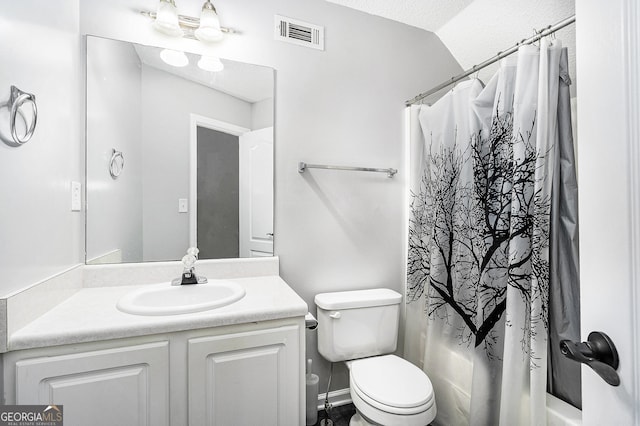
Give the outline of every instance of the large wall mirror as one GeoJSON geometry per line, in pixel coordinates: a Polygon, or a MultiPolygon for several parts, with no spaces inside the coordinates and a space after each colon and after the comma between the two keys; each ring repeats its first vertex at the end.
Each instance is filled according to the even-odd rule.
{"type": "Polygon", "coordinates": [[[86,89],[86,208],[86,260],[87,264],[179,260],[190,246],[199,246],[201,258],[226,258],[268,256],[273,255],[273,196],[274,70],[270,68],[96,37],[87,36],[86,89]]]}

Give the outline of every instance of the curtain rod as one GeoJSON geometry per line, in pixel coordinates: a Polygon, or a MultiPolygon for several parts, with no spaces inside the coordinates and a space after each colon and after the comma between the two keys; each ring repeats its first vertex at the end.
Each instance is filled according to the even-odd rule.
{"type": "Polygon", "coordinates": [[[495,56],[473,67],[433,88],[416,96],[412,99],[405,102],[405,106],[410,106],[435,93],[442,89],[447,87],[492,64],[510,55],[518,50],[520,46],[531,44],[550,34],[575,22],[575,14],[553,25],[552,24],[540,31],[536,31],[535,35],[527,39],[522,40],[510,48],[502,52],[498,52],[495,56]]]}

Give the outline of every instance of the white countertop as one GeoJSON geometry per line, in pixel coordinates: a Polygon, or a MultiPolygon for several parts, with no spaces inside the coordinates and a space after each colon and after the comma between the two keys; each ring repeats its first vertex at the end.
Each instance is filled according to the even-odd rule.
{"type": "Polygon", "coordinates": [[[241,300],[226,306],[196,313],[160,316],[145,316],[129,314],[119,311],[116,307],[117,300],[126,293],[144,286],[122,286],[83,288],[45,313],[8,336],[7,347],[8,351],[104,340],[204,328],[296,317],[304,317],[308,310],[306,303],[278,276],[265,276],[231,279],[245,288],[246,294],[241,300]]]}

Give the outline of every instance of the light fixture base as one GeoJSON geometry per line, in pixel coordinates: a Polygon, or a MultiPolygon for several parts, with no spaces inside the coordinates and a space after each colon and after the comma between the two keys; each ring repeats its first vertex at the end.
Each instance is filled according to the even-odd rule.
{"type": "MultiPolygon", "coordinates": [[[[198,40],[194,33],[194,32],[200,25],[200,19],[198,18],[186,15],[182,15],[178,14],[178,20],[179,26],[182,32],[181,36],[185,38],[198,40]]],[[[234,28],[221,26],[219,30],[223,33],[222,37],[229,34],[243,34],[240,30],[234,28]]],[[[144,16],[152,20],[156,20],[156,12],[145,10],[140,10],[139,13],[144,16]]]]}

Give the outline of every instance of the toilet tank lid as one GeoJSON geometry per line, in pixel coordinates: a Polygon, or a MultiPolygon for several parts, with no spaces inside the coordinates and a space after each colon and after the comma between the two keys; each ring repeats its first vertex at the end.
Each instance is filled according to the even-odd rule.
{"type": "Polygon", "coordinates": [[[356,308],[363,307],[371,307],[397,304],[401,303],[402,295],[397,292],[390,289],[382,288],[378,289],[371,289],[350,291],[340,292],[322,293],[315,296],[315,303],[320,309],[330,310],[356,308]]]}

